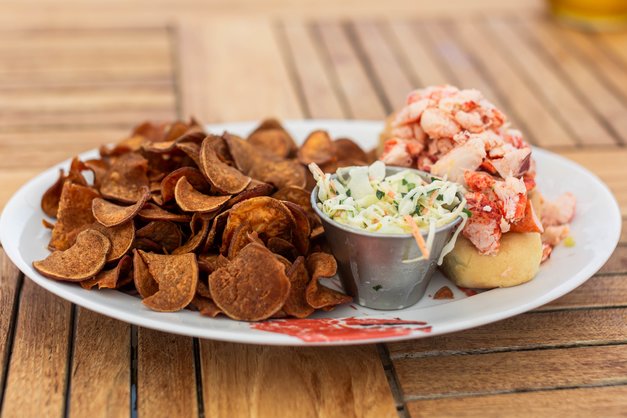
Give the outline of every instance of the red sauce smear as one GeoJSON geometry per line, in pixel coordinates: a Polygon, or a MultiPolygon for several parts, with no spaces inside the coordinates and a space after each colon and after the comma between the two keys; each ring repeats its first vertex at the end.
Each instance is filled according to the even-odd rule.
{"type": "Polygon", "coordinates": [[[426,322],[402,320],[398,318],[359,318],[352,317],[343,319],[328,318],[312,319],[280,319],[251,324],[253,329],[289,335],[296,337],[306,342],[348,341],[355,340],[384,338],[408,335],[414,331],[431,332],[431,327],[426,322]]]}
{"type": "Polygon", "coordinates": [[[458,289],[465,293],[468,297],[478,294],[478,292],[472,289],[461,287],[458,286],[458,289]]]}

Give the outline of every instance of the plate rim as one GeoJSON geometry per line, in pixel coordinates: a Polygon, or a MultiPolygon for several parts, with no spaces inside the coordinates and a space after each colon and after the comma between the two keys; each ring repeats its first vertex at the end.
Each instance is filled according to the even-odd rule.
{"type": "MultiPolygon", "coordinates": [[[[83,295],[67,295],[62,286],[57,282],[45,278],[34,271],[23,259],[16,242],[12,242],[6,227],[8,215],[21,197],[27,196],[26,191],[44,177],[49,177],[48,171],[69,164],[71,158],[43,170],[25,183],[15,192],[7,202],[0,216],[0,240],[6,255],[28,279],[59,297],[84,308],[121,321],[148,328],[181,335],[240,343],[285,346],[331,346],[387,343],[441,335],[477,327],[511,317],[541,306],[566,294],[582,284],[596,273],[614,252],[620,238],[622,223],[622,217],[617,200],[609,188],[598,176],[579,164],[549,150],[533,147],[533,152],[557,159],[571,169],[593,179],[600,189],[613,203],[608,209],[612,223],[617,220],[617,228],[613,228],[614,236],[609,239],[611,250],[606,254],[596,256],[579,272],[542,295],[529,301],[498,312],[497,314],[490,313],[438,324],[435,333],[411,333],[404,335],[366,339],[305,342],[297,337],[269,332],[261,333],[242,333],[241,329],[228,330],[205,328],[206,335],[199,335],[195,326],[188,324],[173,324],[144,316],[139,312],[133,313],[129,319],[128,313],[96,303],[90,300],[87,293],[83,295]]],[[[366,124],[371,129],[381,129],[383,122],[368,120],[322,119],[287,119],[283,121],[286,126],[293,125],[309,126],[315,124],[330,126],[335,125],[358,125],[363,128],[366,124]]],[[[207,131],[218,131],[227,126],[255,126],[259,121],[238,121],[227,123],[206,124],[207,131]]],[[[97,149],[92,149],[79,154],[79,156],[96,153],[97,149]]]]}

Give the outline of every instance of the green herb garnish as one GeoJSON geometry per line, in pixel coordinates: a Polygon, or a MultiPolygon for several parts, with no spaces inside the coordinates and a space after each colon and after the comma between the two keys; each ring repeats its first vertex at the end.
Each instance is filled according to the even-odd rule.
{"type": "Polygon", "coordinates": [[[463,211],[470,219],[472,216],[472,212],[467,209],[468,208],[464,208],[463,211]]]}
{"type": "Polygon", "coordinates": [[[372,290],[378,291],[383,288],[382,287],[381,285],[377,285],[372,287],[374,289],[372,290]]]}
{"type": "Polygon", "coordinates": [[[376,196],[380,201],[385,195],[386,194],[382,191],[380,190],[377,190],[376,192],[376,196]]]}

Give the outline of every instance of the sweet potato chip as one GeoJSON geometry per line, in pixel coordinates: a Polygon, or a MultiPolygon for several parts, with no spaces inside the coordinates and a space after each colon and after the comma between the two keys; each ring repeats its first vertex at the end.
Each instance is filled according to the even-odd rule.
{"type": "Polygon", "coordinates": [[[119,225],[128,221],[135,217],[143,207],[146,202],[150,199],[151,195],[148,189],[145,188],[142,196],[135,204],[128,206],[121,206],[101,198],[95,198],[92,202],[92,212],[95,219],[101,224],[108,227],[111,227],[119,225]]]}
{"type": "Polygon", "coordinates": [[[311,280],[308,285],[305,293],[307,302],[312,307],[318,309],[322,308],[328,310],[339,304],[347,303],[352,301],[352,297],[341,293],[337,291],[323,286],[319,284],[319,279],[331,277],[336,274],[337,266],[335,258],[331,255],[326,253],[318,252],[310,254],[306,261],[307,269],[311,277],[311,280]]]}
{"type": "Polygon", "coordinates": [[[196,143],[190,142],[182,142],[184,143],[179,143],[175,146],[187,155],[196,165],[196,166],[200,167],[200,145],[196,143]]]}
{"type": "Polygon", "coordinates": [[[309,283],[310,279],[305,263],[305,260],[302,256],[297,258],[291,267],[289,267],[286,273],[290,281],[290,289],[288,297],[282,309],[289,315],[299,318],[303,318],[307,317],[313,313],[315,309],[308,304],[305,295],[306,290],[309,283]]]}
{"type": "Polygon", "coordinates": [[[236,136],[224,133],[223,137],[227,144],[236,166],[239,170],[251,177],[264,182],[272,184],[278,188],[286,187],[292,185],[304,187],[306,179],[305,168],[295,160],[288,160],[282,159],[236,136]]]}
{"type": "Polygon", "coordinates": [[[249,239],[250,225],[247,223],[241,223],[235,230],[230,241],[227,254],[228,258],[231,259],[235,258],[238,253],[252,241],[249,239]]]}
{"type": "Polygon", "coordinates": [[[264,160],[261,164],[256,165],[249,175],[252,177],[271,184],[278,188],[281,188],[290,186],[305,187],[306,183],[305,167],[295,160],[283,160],[273,163],[264,160]]]}
{"type": "Polygon", "coordinates": [[[253,179],[246,189],[238,194],[234,196],[226,203],[225,208],[230,208],[238,203],[251,198],[261,196],[267,196],[271,194],[275,187],[267,183],[262,182],[253,179]]]}
{"type": "Polygon", "coordinates": [[[43,260],[33,262],[33,267],[41,274],[46,277],[58,280],[69,281],[82,281],[94,276],[104,267],[107,255],[110,249],[111,245],[109,241],[104,235],[97,231],[92,229],[88,229],[78,234],[73,245],[67,249],[62,251],[55,251],[43,260]]]}
{"type": "Polygon", "coordinates": [[[117,264],[114,268],[107,270],[103,270],[94,277],[84,281],[80,282],[81,288],[90,289],[97,285],[99,289],[107,288],[114,289],[121,287],[133,281],[132,274],[132,268],[133,266],[132,259],[129,255],[125,255],[117,264]]]}
{"type": "Polygon", "coordinates": [[[304,165],[308,165],[311,163],[315,163],[319,165],[327,163],[335,159],[335,145],[326,131],[321,130],[317,130],[310,133],[310,134],[298,151],[298,160],[304,165]]]}
{"type": "Polygon", "coordinates": [[[368,161],[368,157],[367,155],[360,146],[350,139],[346,138],[339,138],[333,141],[336,155],[336,159],[339,161],[345,160],[349,160],[351,159],[362,163],[357,165],[366,165],[368,161]]]}
{"type": "Polygon", "coordinates": [[[197,168],[191,167],[182,167],[175,170],[165,176],[161,182],[161,194],[164,202],[166,203],[175,198],[175,188],[178,181],[181,177],[186,177],[188,181],[194,188],[202,193],[210,193],[210,186],[201,172],[197,168]]]}
{"type": "Polygon", "coordinates": [[[57,216],[58,220],[53,228],[49,248],[56,250],[66,250],[73,244],[76,237],[79,233],[91,225],[95,220],[91,211],[92,200],[99,196],[97,192],[91,188],[79,185],[66,181],[63,186],[57,216]]]}
{"type": "Polygon", "coordinates": [[[139,250],[145,251],[145,252],[166,253],[162,245],[148,238],[142,238],[136,237],[133,243],[133,248],[139,250]]]}
{"type": "Polygon", "coordinates": [[[149,239],[158,244],[168,252],[172,252],[177,248],[181,246],[182,240],[182,236],[181,229],[174,223],[167,221],[152,221],[137,231],[137,237],[149,239]]]}
{"type": "Polygon", "coordinates": [[[191,229],[193,234],[186,243],[171,252],[175,255],[189,253],[193,252],[202,247],[205,242],[209,230],[211,219],[209,218],[196,216],[190,223],[191,229]]]}
{"type": "Polygon", "coordinates": [[[119,259],[127,253],[131,248],[133,244],[135,236],[135,227],[133,222],[130,221],[119,225],[111,227],[104,226],[97,222],[94,222],[89,228],[94,229],[106,236],[109,240],[111,244],[111,248],[107,256],[106,262],[108,263],[119,259]]]}
{"type": "Polygon", "coordinates": [[[218,248],[222,242],[222,238],[224,230],[226,226],[230,210],[226,210],[215,217],[208,233],[205,243],[203,247],[202,252],[207,252],[211,248],[215,247],[218,248]]]}
{"type": "Polygon", "coordinates": [[[100,191],[104,197],[120,201],[126,203],[134,203],[140,200],[144,195],[144,190],[149,187],[149,181],[147,173],[148,169],[148,161],[138,153],[127,153],[117,158],[113,163],[102,180],[100,191]]]}
{"type": "Polygon", "coordinates": [[[190,307],[192,307],[199,312],[203,316],[215,317],[221,313],[222,313],[221,309],[209,298],[196,295],[190,303],[190,307]]]}
{"type": "Polygon", "coordinates": [[[235,194],[244,190],[250,182],[251,178],[234,168],[221,161],[215,149],[217,141],[220,141],[219,137],[212,135],[208,135],[204,140],[201,146],[200,155],[200,166],[207,179],[215,189],[224,194],[235,194]]]}
{"type": "Polygon", "coordinates": [[[249,136],[248,140],[250,143],[282,158],[287,158],[296,150],[296,146],[290,135],[285,130],[284,129],[273,129],[266,129],[254,132],[249,136]]]}
{"type": "Polygon", "coordinates": [[[52,223],[46,220],[47,219],[42,219],[42,225],[47,229],[48,229],[52,230],[54,227],[54,223],[52,223]]]}
{"type": "Polygon", "coordinates": [[[195,295],[198,278],[198,268],[195,254],[167,255],[163,255],[139,252],[141,256],[147,264],[149,273],[158,285],[158,291],[142,301],[149,308],[157,311],[166,312],[172,312],[180,310],[184,308],[191,302],[195,295]]]}
{"type": "Polygon", "coordinates": [[[190,212],[210,212],[218,210],[222,206],[232,197],[230,195],[222,196],[211,196],[201,193],[192,186],[185,176],[179,179],[175,187],[175,199],[177,204],[183,211],[190,212]]]}
{"type": "Polygon", "coordinates": [[[56,218],[59,206],[59,204],[63,187],[65,181],[65,177],[63,169],[59,169],[59,175],[57,179],[53,185],[48,189],[44,193],[41,200],[41,207],[44,213],[48,216],[52,218],[56,218]]]}
{"type": "Polygon", "coordinates": [[[310,223],[305,212],[302,207],[294,203],[288,201],[284,201],[283,204],[287,206],[295,220],[295,228],[294,228],[291,241],[302,256],[308,253],[309,245],[309,238],[311,231],[310,223]]]}
{"type": "Polygon", "coordinates": [[[138,217],[144,220],[149,221],[165,221],[180,222],[185,223],[190,222],[192,216],[185,214],[179,214],[170,212],[152,203],[148,202],[144,206],[142,210],[138,213],[138,217]]]}
{"type": "Polygon", "coordinates": [[[293,260],[298,257],[299,252],[294,245],[290,242],[284,239],[277,237],[272,237],[268,239],[267,248],[274,253],[280,255],[285,258],[289,260],[293,260]]]}
{"type": "Polygon", "coordinates": [[[209,276],[209,286],[213,301],[228,316],[233,319],[251,321],[258,321],[268,318],[281,309],[289,294],[290,283],[283,266],[268,249],[256,243],[248,244],[226,267],[219,268],[209,276]]]}
{"type": "Polygon", "coordinates": [[[249,199],[242,202],[231,208],[227,223],[222,238],[221,254],[225,254],[227,251],[234,233],[239,226],[245,223],[249,224],[251,230],[257,232],[262,240],[266,241],[269,237],[278,237],[290,240],[292,235],[292,231],[295,227],[295,220],[290,211],[283,203],[270,197],[263,196],[249,199]]]}
{"type": "MultiPolygon", "coordinates": [[[[199,277],[198,284],[197,282],[196,294],[203,297],[207,298],[211,298],[209,287],[207,282],[203,280],[199,277]]],[[[200,262],[199,264],[199,270],[203,271],[200,268],[200,262]]]]}
{"type": "Polygon", "coordinates": [[[141,255],[140,250],[134,249],[133,252],[133,279],[135,287],[142,298],[146,298],[156,293],[159,289],[158,284],[154,279],[151,274],[145,261],[141,255]]]}
{"type": "Polygon", "coordinates": [[[272,195],[275,199],[282,200],[294,203],[300,206],[305,212],[312,228],[314,228],[322,223],[310,204],[310,192],[301,187],[289,186],[279,190],[272,195]]]}
{"type": "MultiPolygon", "coordinates": [[[[221,256],[218,254],[199,254],[197,258],[198,264],[200,270],[207,273],[211,273],[218,268],[218,258],[221,256]]],[[[200,287],[200,281],[199,283],[199,289],[200,287]]]]}

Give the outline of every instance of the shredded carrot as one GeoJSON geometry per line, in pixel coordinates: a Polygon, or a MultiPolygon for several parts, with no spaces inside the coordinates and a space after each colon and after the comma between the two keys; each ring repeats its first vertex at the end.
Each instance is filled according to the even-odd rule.
{"type": "Polygon", "coordinates": [[[418,227],[413,219],[410,215],[404,215],[404,219],[410,227],[413,235],[418,246],[424,258],[428,259],[430,255],[428,250],[426,246],[426,243],[418,227]]]}
{"type": "Polygon", "coordinates": [[[391,190],[389,191],[388,191],[387,195],[393,199],[395,198],[395,193],[391,190]]]}

